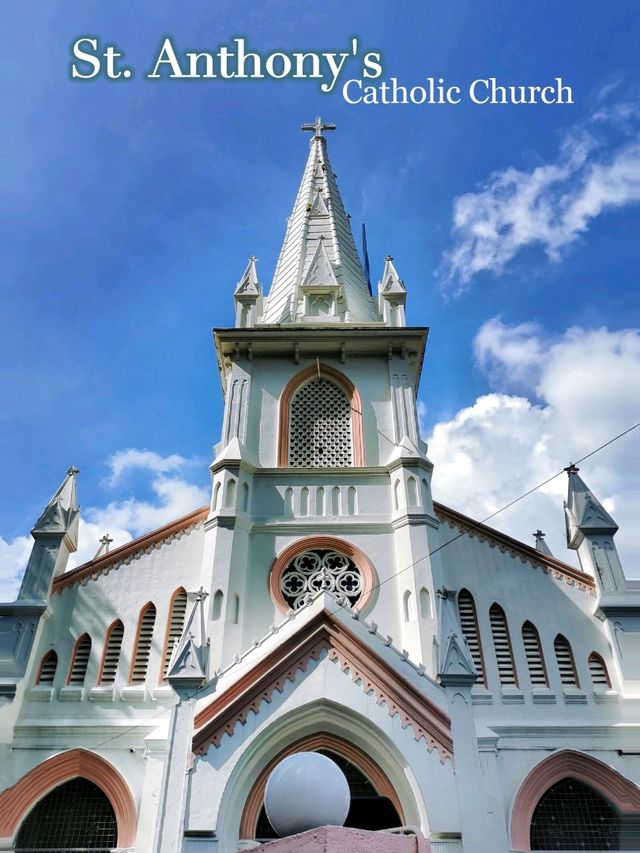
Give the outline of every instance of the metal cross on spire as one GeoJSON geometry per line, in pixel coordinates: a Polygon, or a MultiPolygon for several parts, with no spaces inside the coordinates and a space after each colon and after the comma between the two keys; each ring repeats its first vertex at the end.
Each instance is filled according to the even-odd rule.
{"type": "Polygon", "coordinates": [[[301,125],[301,131],[307,131],[314,132],[314,138],[323,138],[323,131],[332,131],[336,129],[336,125],[331,123],[323,123],[321,117],[317,116],[314,123],[306,123],[301,125]]]}

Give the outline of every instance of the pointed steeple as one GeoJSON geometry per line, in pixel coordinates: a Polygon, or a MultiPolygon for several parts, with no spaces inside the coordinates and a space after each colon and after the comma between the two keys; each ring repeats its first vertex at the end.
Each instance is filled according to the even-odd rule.
{"type": "Polygon", "coordinates": [[[187,689],[196,688],[202,685],[206,678],[206,646],[205,623],[203,603],[208,594],[202,587],[193,597],[193,603],[191,611],[185,623],[182,634],[172,653],[166,677],[168,681],[174,689],[182,688],[187,689]]]}
{"type": "Polygon", "coordinates": [[[262,289],[257,275],[257,258],[253,255],[249,257],[247,266],[241,278],[238,282],[234,294],[236,305],[236,327],[242,327],[253,326],[258,319],[259,310],[261,306],[262,289]]]}
{"type": "Polygon", "coordinates": [[[345,211],[328,155],[323,130],[334,129],[317,119],[314,124],[302,127],[315,132],[310,141],[309,155],[288,225],[261,322],[271,324],[311,321],[364,323],[381,321],[378,311],[369,291],[365,274],[354,242],[349,219],[345,211]],[[318,253],[322,243],[322,276],[318,265],[318,253]]]}
{"type": "Polygon", "coordinates": [[[548,556],[553,556],[551,551],[545,540],[545,534],[539,528],[533,535],[535,539],[535,547],[537,551],[548,556]]]}
{"type": "Polygon", "coordinates": [[[594,535],[613,535],[618,529],[618,525],[589,489],[578,473],[579,469],[572,464],[566,468],[569,480],[567,500],[565,504],[565,516],[568,547],[575,550],[579,547],[585,536],[594,535]]]}
{"type": "Polygon", "coordinates": [[[479,677],[465,639],[459,622],[454,593],[444,587],[437,592],[439,607],[439,634],[438,679],[442,685],[466,685],[471,686],[479,677]]]}
{"type": "Polygon", "coordinates": [[[35,540],[18,596],[20,600],[44,600],[48,598],[53,578],[65,570],[70,553],[77,551],[80,509],[77,501],[76,478],[80,470],[72,466],[68,469],[66,478],[48,503],[31,531],[32,535],[35,540]]]}
{"type": "Polygon", "coordinates": [[[386,255],[385,264],[382,277],[378,285],[379,301],[379,311],[387,325],[396,326],[406,326],[405,318],[406,288],[403,282],[400,278],[394,265],[392,256],[386,255]]]}

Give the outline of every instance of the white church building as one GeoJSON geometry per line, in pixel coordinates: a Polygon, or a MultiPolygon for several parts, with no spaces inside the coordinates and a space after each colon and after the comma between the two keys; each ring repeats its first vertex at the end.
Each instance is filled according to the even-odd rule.
{"type": "Polygon", "coordinates": [[[317,120],[311,129],[310,149],[270,288],[265,296],[253,257],[235,289],[236,327],[213,331],[225,406],[220,440],[213,450],[211,504],[67,571],[78,537],[77,469],[72,468],[32,529],[34,545],[16,602],[0,604],[0,850],[235,853],[275,837],[262,807],[266,779],[282,758],[296,752],[321,751],[344,769],[352,796],[347,825],[371,831],[407,826],[431,853],[507,853],[511,851],[640,850],[640,587],[626,580],[615,548],[616,523],[584,482],[589,472],[569,465],[565,508],[567,546],[578,553],[580,570],[552,555],[540,535],[532,548],[433,500],[431,463],[417,427],[416,404],[428,329],[407,325],[405,286],[388,256],[374,296],[359,257],[327,151],[326,126],[317,120]]]}

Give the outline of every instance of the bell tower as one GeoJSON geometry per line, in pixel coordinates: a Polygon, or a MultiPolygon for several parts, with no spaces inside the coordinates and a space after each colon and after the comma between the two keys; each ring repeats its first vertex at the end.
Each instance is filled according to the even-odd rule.
{"type": "Polygon", "coordinates": [[[264,297],[255,256],[251,257],[235,291],[236,328],[213,330],[225,405],[223,429],[212,466],[212,497],[207,527],[201,583],[211,592],[208,612],[212,671],[227,664],[280,621],[288,610],[303,607],[320,589],[333,593],[337,606],[361,612],[413,660],[436,675],[435,590],[443,584],[437,556],[430,557],[438,527],[431,498],[431,465],[417,427],[416,398],[429,330],[405,325],[406,288],[390,255],[385,259],[375,298],[363,269],[327,150],[326,132],[336,127],[318,120],[301,128],[311,134],[309,152],[268,294],[264,297]]]}

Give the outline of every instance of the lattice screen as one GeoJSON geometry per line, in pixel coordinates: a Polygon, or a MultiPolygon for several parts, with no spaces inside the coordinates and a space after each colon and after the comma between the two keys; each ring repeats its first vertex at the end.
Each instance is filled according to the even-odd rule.
{"type": "Polygon", "coordinates": [[[351,409],[350,402],[343,390],[333,383],[323,378],[315,378],[300,387],[292,397],[290,411],[289,465],[297,467],[345,467],[353,465],[351,425],[351,409]]]}
{"type": "Polygon", "coordinates": [[[543,795],[534,812],[531,825],[531,850],[593,850],[597,851],[620,850],[620,817],[609,803],[591,788],[576,780],[568,778],[555,784],[543,795]]]}

